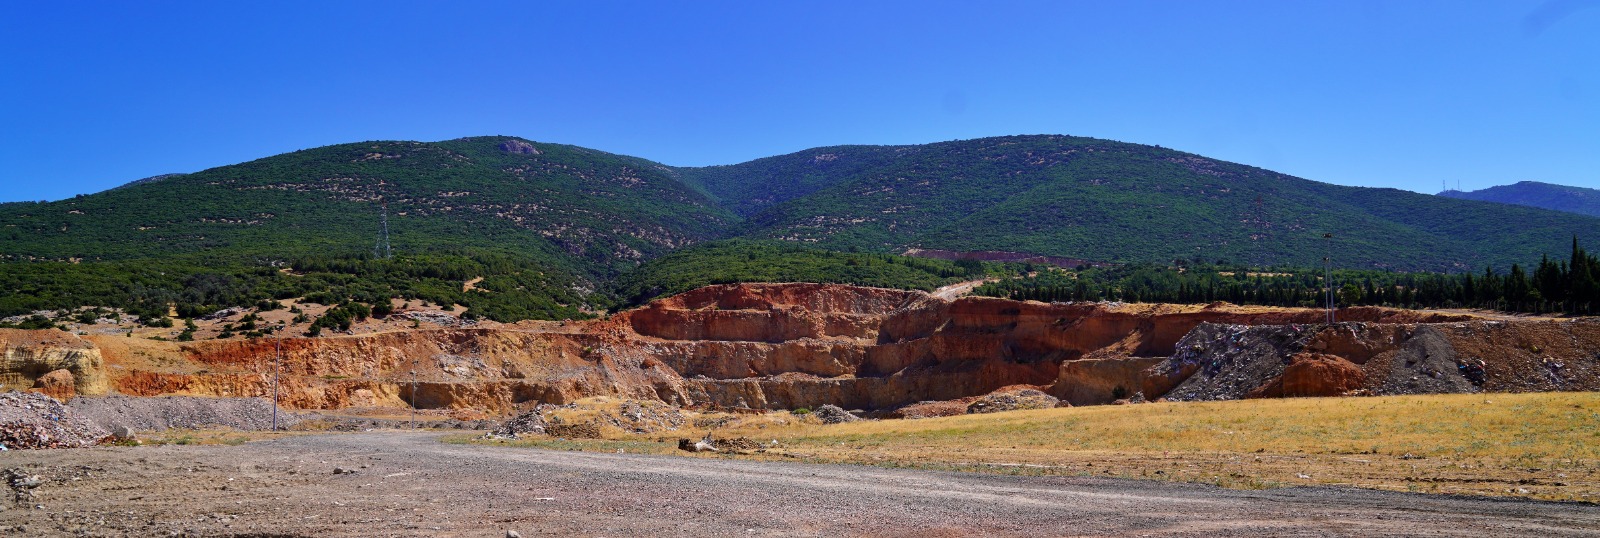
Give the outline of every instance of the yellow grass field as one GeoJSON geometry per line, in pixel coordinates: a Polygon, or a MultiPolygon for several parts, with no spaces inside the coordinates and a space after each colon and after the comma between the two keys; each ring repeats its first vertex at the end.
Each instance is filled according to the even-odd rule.
{"type": "MultiPolygon", "coordinates": [[[[1279,399],[1197,403],[1166,403],[1050,409],[915,420],[885,420],[823,425],[811,417],[779,413],[738,417],[712,433],[720,439],[748,438],[766,448],[696,456],[729,457],[847,463],[1042,475],[1093,475],[1204,482],[1237,489],[1310,485],[1340,485],[1405,491],[1508,496],[1600,503],[1600,392],[1279,399]]],[[[699,438],[707,429],[690,427],[674,432],[630,435],[611,430],[603,440],[540,440],[510,442],[549,448],[686,454],[675,449],[677,438],[699,438]]]]}

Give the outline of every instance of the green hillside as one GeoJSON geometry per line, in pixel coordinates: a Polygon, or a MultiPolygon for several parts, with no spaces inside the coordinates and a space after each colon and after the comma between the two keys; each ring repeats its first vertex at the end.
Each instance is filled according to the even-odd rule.
{"type": "Polygon", "coordinates": [[[500,319],[576,317],[582,307],[606,307],[611,300],[593,292],[621,271],[683,246],[718,237],[739,218],[671,176],[668,168],[647,161],[572,146],[538,143],[510,137],[480,137],[438,142],[367,142],[315,148],[184,175],[169,175],[59,202],[0,204],[0,261],[0,281],[10,284],[0,296],[0,315],[84,305],[123,307],[154,314],[163,300],[197,308],[245,305],[303,288],[307,278],[289,283],[272,271],[306,263],[327,268],[323,288],[334,291],[333,301],[370,300],[380,294],[427,296],[480,305],[479,312],[500,319]],[[374,257],[385,204],[394,262],[373,265],[360,260],[374,257]],[[190,280],[226,279],[234,291],[218,296],[192,297],[190,280]],[[459,280],[482,276],[486,296],[461,295],[459,280]],[[444,282],[401,284],[407,274],[419,279],[450,275],[455,292],[444,282]]]}
{"type": "Polygon", "coordinates": [[[743,236],[807,242],[827,248],[893,252],[910,247],[964,251],[997,249],[1122,263],[1196,258],[1238,261],[1260,265],[1319,265],[1326,249],[1342,266],[1377,269],[1456,271],[1531,262],[1546,252],[1561,252],[1573,235],[1592,237],[1600,220],[1548,211],[1448,199],[1395,190],[1335,186],[1157,147],[1069,136],[1013,136],[909,146],[823,148],[726,167],[679,171],[732,209],[750,214],[740,230],[743,236]]]}
{"type": "Polygon", "coordinates": [[[663,166],[583,148],[500,137],[482,137],[439,142],[366,142],[311,149],[120,188],[54,203],[0,205],[0,245],[7,260],[120,260],[204,253],[218,259],[247,260],[314,254],[370,252],[378,239],[381,204],[387,203],[393,248],[410,253],[480,247],[514,251],[580,274],[603,275],[688,244],[717,236],[738,218],[670,176],[663,166]]]}
{"type": "Polygon", "coordinates": [[[1475,191],[1448,190],[1438,194],[1443,197],[1527,206],[1592,216],[1600,217],[1600,190],[1551,184],[1531,181],[1525,181],[1510,185],[1497,186],[1475,191]]]}
{"type": "Polygon", "coordinates": [[[170,305],[185,315],[308,295],[327,305],[379,304],[388,296],[468,306],[475,315],[501,320],[578,317],[710,283],[749,281],[819,281],[923,289],[999,267],[890,256],[907,248],[1017,252],[1129,264],[1224,260],[1257,267],[1318,267],[1327,251],[1341,269],[1465,272],[1533,265],[1543,254],[1567,252],[1574,236],[1593,246],[1600,218],[1384,189],[1340,187],[1157,147],[1069,136],[1013,136],[909,146],[835,146],[725,166],[684,169],[584,148],[505,137],[479,137],[437,142],[365,142],[310,149],[193,173],[158,176],[100,193],[54,202],[0,203],[0,317],[87,306],[117,307],[157,322],[170,305]],[[374,253],[386,210],[394,259],[374,253]],[[473,291],[460,283],[482,277],[473,291]]]}

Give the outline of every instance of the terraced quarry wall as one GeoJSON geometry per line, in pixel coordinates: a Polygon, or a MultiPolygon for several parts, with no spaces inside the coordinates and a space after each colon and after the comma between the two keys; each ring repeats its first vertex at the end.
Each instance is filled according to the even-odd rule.
{"type": "Polygon", "coordinates": [[[1122,397],[1204,399],[1371,393],[1600,389],[1600,321],[1486,321],[1463,316],[1373,308],[1344,309],[1336,326],[1320,325],[1324,311],[1307,309],[1174,305],[1050,304],[983,298],[942,300],[920,292],[814,284],[745,284],[706,287],[601,320],[470,329],[409,330],[317,338],[160,342],[115,336],[76,337],[55,331],[0,331],[5,351],[4,380],[9,388],[29,388],[70,354],[80,357],[71,372],[83,394],[270,396],[277,362],[282,400],[297,408],[398,407],[450,408],[497,416],[529,403],[562,403],[590,396],[616,396],[694,406],[771,409],[840,405],[847,408],[889,409],[913,403],[978,396],[1013,385],[1036,386],[1075,405],[1100,404],[1122,397]]]}

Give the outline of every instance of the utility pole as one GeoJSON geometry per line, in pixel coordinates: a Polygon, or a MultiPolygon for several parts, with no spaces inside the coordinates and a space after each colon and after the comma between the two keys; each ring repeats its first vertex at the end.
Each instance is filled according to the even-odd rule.
{"type": "Polygon", "coordinates": [[[1326,302],[1327,312],[1327,321],[1330,325],[1335,323],[1335,314],[1334,310],[1335,304],[1334,297],[1333,283],[1331,279],[1331,241],[1334,235],[1330,233],[1325,233],[1324,237],[1325,241],[1325,255],[1324,259],[1325,271],[1326,302]]]}
{"type": "Polygon", "coordinates": [[[274,365],[273,388],[272,431],[277,432],[278,430],[279,374],[281,367],[281,361],[282,353],[281,348],[282,336],[280,332],[276,339],[276,351],[274,365]]]}

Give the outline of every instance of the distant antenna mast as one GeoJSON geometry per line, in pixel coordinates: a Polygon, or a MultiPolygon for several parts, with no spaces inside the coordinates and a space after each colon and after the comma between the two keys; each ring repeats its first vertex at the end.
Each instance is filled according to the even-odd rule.
{"type": "Polygon", "coordinates": [[[380,192],[380,203],[381,209],[380,232],[373,252],[374,258],[385,259],[392,259],[392,252],[389,236],[389,229],[387,215],[387,205],[386,201],[382,199],[381,189],[384,184],[381,180],[379,184],[380,192]]]}
{"type": "Polygon", "coordinates": [[[1325,271],[1326,300],[1327,312],[1327,322],[1331,324],[1335,323],[1335,293],[1331,276],[1331,242],[1334,234],[1329,233],[1325,233],[1324,237],[1325,241],[1325,255],[1324,259],[1325,271]]]}

